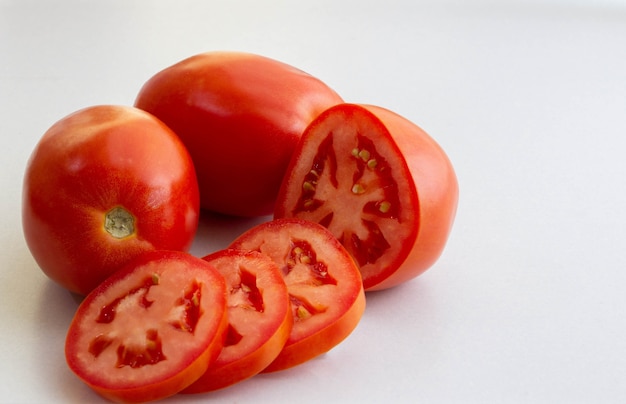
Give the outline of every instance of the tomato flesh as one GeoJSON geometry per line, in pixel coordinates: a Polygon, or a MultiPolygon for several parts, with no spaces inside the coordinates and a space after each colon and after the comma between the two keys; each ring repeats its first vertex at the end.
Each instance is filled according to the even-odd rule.
{"type": "Polygon", "coordinates": [[[308,221],[293,219],[281,219],[260,224],[244,233],[231,244],[231,248],[259,252],[270,256],[281,270],[288,290],[294,324],[290,336],[280,354],[263,372],[270,372],[290,368],[328,351],[346,338],[356,327],[365,309],[365,300],[362,282],[357,266],[348,253],[333,235],[321,225],[308,221]]]}
{"type": "Polygon", "coordinates": [[[396,285],[418,275],[431,266],[441,253],[452,225],[458,198],[458,186],[452,166],[442,149],[420,128],[393,112],[372,106],[342,104],[326,110],[307,128],[292,158],[280,191],[274,216],[278,218],[295,217],[313,221],[326,227],[337,237],[358,263],[366,290],[382,289],[396,285]]]}
{"type": "Polygon", "coordinates": [[[209,263],[181,252],[154,251],[140,255],[89,294],[81,304],[70,326],[66,340],[66,359],[71,370],[96,392],[112,400],[137,402],[159,399],[175,394],[195,381],[216,358],[222,348],[227,328],[225,280],[209,263]]]}
{"type": "Polygon", "coordinates": [[[293,325],[288,292],[280,270],[276,264],[270,257],[255,251],[247,251],[228,249],[211,254],[203,258],[217,269],[226,278],[229,325],[223,349],[217,359],[197,381],[184,391],[184,393],[196,393],[210,391],[226,387],[251,377],[265,369],[280,353],[288,338],[293,325]]]}

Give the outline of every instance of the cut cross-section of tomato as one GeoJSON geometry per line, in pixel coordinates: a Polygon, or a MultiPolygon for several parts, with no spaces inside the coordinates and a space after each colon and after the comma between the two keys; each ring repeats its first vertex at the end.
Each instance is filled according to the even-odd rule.
{"type": "Polygon", "coordinates": [[[335,237],[324,227],[316,223],[298,219],[282,219],[263,223],[250,229],[235,240],[230,247],[237,249],[260,252],[271,257],[281,270],[288,289],[294,323],[290,336],[278,357],[266,368],[264,372],[276,371],[292,367],[328,351],[345,339],[356,328],[365,309],[365,299],[361,277],[355,262],[335,237]]]}
{"type": "Polygon", "coordinates": [[[398,284],[421,274],[438,259],[444,248],[455,216],[458,198],[458,185],[455,173],[449,159],[439,145],[419,127],[401,116],[380,107],[350,104],[341,104],[325,111],[309,125],[295,151],[280,190],[274,218],[296,217],[316,222],[328,228],[341,242],[359,264],[365,290],[384,289],[398,284]]]}
{"type": "Polygon", "coordinates": [[[224,278],[215,268],[205,261],[182,252],[152,251],[139,256],[91,292],[80,305],[70,326],[66,340],[66,360],[71,370],[90,387],[103,396],[114,401],[141,402],[169,397],[185,388],[201,376],[221,351],[227,328],[226,289],[224,278]]]}
{"type": "Polygon", "coordinates": [[[197,393],[215,390],[226,387],[253,376],[265,369],[280,353],[290,334],[293,322],[287,288],[277,264],[269,257],[259,252],[228,249],[213,253],[203,258],[217,269],[225,278],[227,286],[229,327],[224,347],[217,359],[197,381],[182,392],[185,393],[197,393]]]}

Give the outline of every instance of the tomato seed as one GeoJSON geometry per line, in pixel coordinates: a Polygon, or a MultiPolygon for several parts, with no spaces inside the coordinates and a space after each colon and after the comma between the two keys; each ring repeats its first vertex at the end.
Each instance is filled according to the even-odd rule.
{"type": "Polygon", "coordinates": [[[352,188],[352,193],[357,194],[362,194],[365,192],[365,188],[360,184],[355,184],[352,188]]]}
{"type": "Polygon", "coordinates": [[[303,184],[303,190],[308,191],[315,191],[315,187],[313,183],[308,181],[305,181],[303,184]]]}

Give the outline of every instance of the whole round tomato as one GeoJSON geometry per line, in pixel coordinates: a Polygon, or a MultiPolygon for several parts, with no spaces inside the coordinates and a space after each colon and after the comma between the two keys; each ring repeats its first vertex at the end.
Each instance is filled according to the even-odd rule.
{"type": "Polygon", "coordinates": [[[454,220],[458,199],[458,185],[456,176],[448,157],[439,145],[419,127],[394,112],[375,106],[344,104],[332,107],[320,115],[306,130],[293,156],[277,202],[275,217],[297,217],[317,222],[327,227],[343,244],[359,264],[366,291],[391,287],[421,274],[438,259],[444,248],[454,220]]]}
{"type": "Polygon", "coordinates": [[[220,273],[207,262],[183,252],[165,251],[149,251],[134,258],[90,293],[80,305],[68,330],[65,348],[66,360],[71,370],[84,382],[101,395],[115,401],[126,402],[145,402],[172,396],[198,379],[218,356],[222,348],[228,325],[226,302],[226,284],[220,273]]]}
{"type": "Polygon", "coordinates": [[[156,74],[143,85],[134,105],[155,115],[173,129],[187,147],[194,162],[198,178],[202,208],[225,214],[239,216],[259,216],[272,213],[278,191],[292,152],[306,126],[322,111],[343,101],[336,93],[320,80],[287,64],[258,55],[234,52],[210,52],[190,57],[156,74]]]}
{"type": "Polygon", "coordinates": [[[76,112],[60,120],[47,131],[36,146],[28,163],[24,179],[22,218],[26,242],[36,261],[46,275],[69,290],[82,294],[89,292],[131,258],[144,251],[157,249],[184,250],[189,249],[197,228],[199,212],[199,193],[193,164],[184,146],[173,132],[159,120],[146,112],[132,107],[116,106],[94,106],[76,112]]]}

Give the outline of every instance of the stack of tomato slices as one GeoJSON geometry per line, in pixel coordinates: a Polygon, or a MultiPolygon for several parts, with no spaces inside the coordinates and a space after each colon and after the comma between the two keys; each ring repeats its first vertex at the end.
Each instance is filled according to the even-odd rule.
{"type": "Polygon", "coordinates": [[[177,393],[201,393],[227,387],[262,372],[278,371],[298,365],[328,351],[345,339],[356,327],[365,309],[365,296],[359,271],[349,254],[327,229],[313,222],[296,219],[281,219],[262,224],[241,235],[230,247],[200,259],[183,252],[153,251],[140,255],[91,292],[81,304],[70,327],[66,342],[66,359],[73,372],[98,393],[114,401],[137,402],[164,398],[177,393]]]}
{"type": "Polygon", "coordinates": [[[225,388],[261,373],[280,371],[299,365],[332,349],[355,330],[365,310],[365,292],[393,287],[421,274],[438,260],[450,234],[458,201],[458,183],[447,154],[426,132],[402,116],[378,106],[345,103],[336,92],[316,78],[289,65],[262,56],[233,52],[211,52],[190,57],[154,75],[141,89],[133,107],[104,105],[86,108],[61,119],[46,132],[32,154],[24,179],[22,218],[26,242],[42,271],[56,283],[84,297],[67,333],[65,350],[68,367],[93,390],[115,402],[145,402],[180,394],[194,394],[225,388]],[[226,248],[199,258],[187,252],[195,236],[201,209],[223,215],[245,217],[274,216],[235,238],[226,248]]]}

